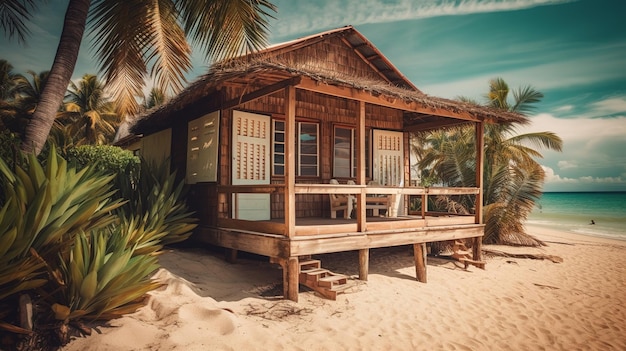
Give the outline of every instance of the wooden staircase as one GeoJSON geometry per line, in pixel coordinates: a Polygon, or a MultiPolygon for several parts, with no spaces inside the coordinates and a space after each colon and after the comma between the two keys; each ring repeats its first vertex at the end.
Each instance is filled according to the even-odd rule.
{"type": "Polygon", "coordinates": [[[483,261],[474,260],[471,252],[462,241],[455,241],[453,248],[453,254],[450,256],[460,262],[464,263],[464,268],[467,269],[470,264],[471,264],[479,268],[484,269],[487,262],[483,261]]]}
{"type": "Polygon", "coordinates": [[[317,292],[324,297],[332,300],[336,300],[337,294],[352,286],[348,282],[348,276],[341,274],[334,273],[321,267],[321,260],[307,259],[299,262],[299,283],[308,287],[317,292]]]}

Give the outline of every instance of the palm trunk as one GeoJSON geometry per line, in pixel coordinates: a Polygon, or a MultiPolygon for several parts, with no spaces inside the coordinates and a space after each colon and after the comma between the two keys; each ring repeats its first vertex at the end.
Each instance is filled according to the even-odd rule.
{"type": "Polygon", "coordinates": [[[76,64],[90,5],[90,0],[70,0],[67,9],[62,32],[54,61],[47,81],[43,89],[40,100],[26,128],[25,135],[21,145],[22,151],[40,153],[53,125],[58,109],[62,102],[76,64]]]}

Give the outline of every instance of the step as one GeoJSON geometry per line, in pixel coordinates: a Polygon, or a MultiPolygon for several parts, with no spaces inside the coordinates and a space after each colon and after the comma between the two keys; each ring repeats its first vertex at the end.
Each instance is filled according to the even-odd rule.
{"type": "Polygon", "coordinates": [[[299,281],[300,283],[309,282],[317,283],[317,282],[320,278],[325,276],[331,272],[327,270],[320,268],[313,268],[303,271],[301,271],[299,277],[299,281]]]}
{"type": "Polygon", "coordinates": [[[319,260],[307,260],[303,261],[300,261],[299,263],[300,271],[313,268],[321,268],[321,261],[319,260]]]}
{"type": "Polygon", "coordinates": [[[301,274],[314,275],[320,275],[324,273],[330,273],[330,271],[326,269],[322,268],[312,268],[310,269],[301,270],[300,273],[301,274]]]}
{"type": "Polygon", "coordinates": [[[337,274],[339,275],[330,275],[325,277],[319,278],[319,283],[318,281],[319,286],[326,287],[330,288],[331,287],[338,285],[345,284],[347,283],[347,276],[337,274]]]}
{"type": "Polygon", "coordinates": [[[353,287],[354,286],[353,282],[352,284],[347,284],[335,285],[328,290],[338,293],[353,287]]]}
{"type": "Polygon", "coordinates": [[[471,251],[461,250],[455,250],[454,253],[458,255],[464,256],[465,255],[471,255],[472,253],[471,251]]]}

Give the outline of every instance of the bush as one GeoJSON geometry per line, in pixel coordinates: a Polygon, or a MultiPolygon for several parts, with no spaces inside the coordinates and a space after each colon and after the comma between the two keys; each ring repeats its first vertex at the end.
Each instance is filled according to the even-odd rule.
{"type": "MultiPolygon", "coordinates": [[[[84,146],[67,150],[71,163],[61,156],[56,146],[50,146],[45,160],[40,162],[34,154],[27,155],[17,152],[13,158],[24,161],[11,164],[0,158],[0,192],[6,199],[0,199],[0,309],[0,328],[15,333],[27,333],[18,327],[16,299],[23,294],[35,296],[40,309],[49,313],[40,319],[66,330],[69,323],[80,324],[80,319],[110,319],[135,311],[142,303],[144,294],[159,285],[149,278],[158,267],[156,256],[163,245],[186,239],[196,225],[183,199],[183,182],[175,183],[175,174],[168,173],[165,167],[151,167],[129,152],[110,146],[84,146]]],[[[67,333],[59,333],[61,344],[68,342],[67,333]]]]}
{"type": "Polygon", "coordinates": [[[110,174],[115,174],[131,176],[138,174],[140,159],[131,152],[115,146],[105,145],[100,145],[96,146],[90,145],[84,145],[73,148],[69,148],[67,151],[68,160],[75,162],[81,167],[92,165],[97,169],[110,174]]]}

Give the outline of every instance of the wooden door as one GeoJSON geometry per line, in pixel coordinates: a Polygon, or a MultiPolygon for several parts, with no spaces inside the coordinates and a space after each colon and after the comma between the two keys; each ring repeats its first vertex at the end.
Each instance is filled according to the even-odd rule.
{"type": "MultiPolygon", "coordinates": [[[[372,177],[374,181],[383,186],[389,186],[402,187],[404,184],[404,174],[403,133],[401,132],[378,130],[373,130],[373,173],[372,177]]],[[[402,196],[392,196],[387,215],[394,217],[398,214],[402,214],[403,202],[402,196]]]]}
{"type": "MultiPolygon", "coordinates": [[[[232,185],[255,185],[270,184],[271,117],[267,116],[239,111],[233,111],[233,129],[232,170],[232,185]]],[[[233,218],[252,220],[270,220],[270,194],[235,194],[233,198],[233,218]]]]}

